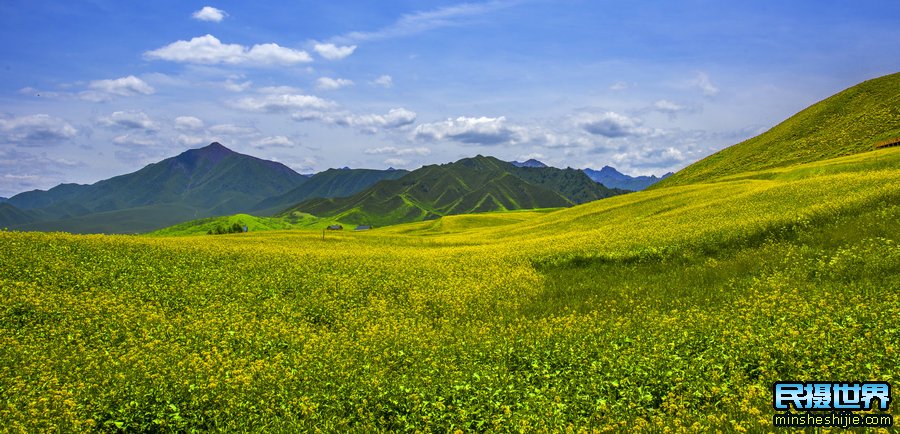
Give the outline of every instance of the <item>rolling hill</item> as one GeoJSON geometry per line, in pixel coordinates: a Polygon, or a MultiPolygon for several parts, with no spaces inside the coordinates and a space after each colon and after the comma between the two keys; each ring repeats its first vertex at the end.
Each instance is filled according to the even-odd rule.
{"type": "Polygon", "coordinates": [[[416,170],[396,180],[382,181],[365,190],[347,198],[314,199],[302,202],[284,211],[279,215],[288,215],[293,212],[305,212],[321,217],[333,218],[344,222],[383,225],[432,219],[447,215],[523,209],[566,207],[623,193],[619,190],[610,190],[590,180],[583,172],[573,169],[519,167],[492,157],[477,156],[442,165],[429,165],[416,170]]]}
{"type": "Polygon", "coordinates": [[[19,229],[30,230],[61,230],[79,233],[103,232],[107,233],[140,232],[156,229],[182,221],[200,217],[230,214],[248,210],[266,198],[285,193],[306,182],[307,178],[280,163],[264,160],[235,152],[218,143],[213,143],[205,147],[186,151],[178,155],[147,166],[135,172],[100,181],[92,185],[63,184],[46,191],[37,190],[19,194],[9,199],[7,203],[23,211],[31,212],[36,218],[30,223],[9,226],[19,229]]]}
{"type": "Polygon", "coordinates": [[[583,169],[586,175],[594,181],[602,184],[607,187],[635,191],[643,190],[656,183],[672,175],[672,173],[668,173],[659,178],[654,175],[648,176],[639,176],[635,177],[628,175],[622,173],[610,166],[605,166],[600,170],[594,170],[589,168],[583,169]]]}
{"type": "Polygon", "coordinates": [[[881,141],[900,136],[900,73],[895,73],[858,84],[813,105],[784,121],[763,134],[727,148],[691,165],[652,187],[658,188],[712,181],[731,174],[788,166],[869,151],[881,141]]]}
{"type": "Polygon", "coordinates": [[[311,176],[308,180],[292,190],[280,195],[265,199],[253,207],[252,212],[264,216],[273,215],[297,203],[314,198],[326,198],[350,196],[367,188],[382,180],[390,180],[399,178],[410,172],[403,170],[390,169],[386,170],[359,169],[340,168],[342,169],[329,169],[311,176]]]}

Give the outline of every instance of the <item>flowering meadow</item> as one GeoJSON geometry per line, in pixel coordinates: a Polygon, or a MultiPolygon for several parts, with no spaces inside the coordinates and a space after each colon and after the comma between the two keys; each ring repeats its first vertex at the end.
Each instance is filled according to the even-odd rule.
{"type": "Polygon", "coordinates": [[[894,148],[803,165],[737,175],[716,182],[664,188],[610,198],[563,210],[464,215],[361,232],[279,231],[188,237],[118,236],[0,232],[0,419],[4,432],[208,432],[373,432],[614,432],[774,431],[771,389],[774,380],[887,381],[900,389],[900,149],[894,148]]]}

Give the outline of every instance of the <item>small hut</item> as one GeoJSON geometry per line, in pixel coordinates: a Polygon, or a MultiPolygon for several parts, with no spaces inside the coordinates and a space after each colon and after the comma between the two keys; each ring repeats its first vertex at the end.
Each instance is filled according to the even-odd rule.
{"type": "Polygon", "coordinates": [[[372,227],[371,225],[359,225],[353,230],[358,231],[368,230],[372,229],[372,227]]]}
{"type": "Polygon", "coordinates": [[[330,225],[325,229],[330,230],[342,230],[343,228],[343,226],[339,224],[333,224],[335,225],[330,225]]]}

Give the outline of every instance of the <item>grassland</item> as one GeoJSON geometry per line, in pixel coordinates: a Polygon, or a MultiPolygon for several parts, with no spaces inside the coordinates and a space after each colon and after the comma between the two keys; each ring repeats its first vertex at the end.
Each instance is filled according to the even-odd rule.
{"type": "Polygon", "coordinates": [[[877,380],[897,382],[900,372],[900,148],[895,148],[812,163],[745,173],[711,183],[659,188],[554,211],[464,215],[361,232],[336,233],[323,240],[317,231],[280,231],[174,238],[1,232],[0,307],[0,419],[10,431],[313,431],[344,432],[399,431],[685,431],[766,432],[771,430],[771,383],[777,380],[877,380]]]}

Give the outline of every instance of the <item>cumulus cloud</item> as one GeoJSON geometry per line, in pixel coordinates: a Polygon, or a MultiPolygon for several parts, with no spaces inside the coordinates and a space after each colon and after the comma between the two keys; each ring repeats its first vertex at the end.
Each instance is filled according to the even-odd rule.
{"type": "Polygon", "coordinates": [[[232,106],[242,110],[256,112],[282,112],[296,110],[298,111],[315,109],[320,110],[330,109],[336,107],[336,103],[315,96],[289,93],[287,94],[267,94],[261,97],[251,97],[243,98],[233,102],[232,106]]]}
{"type": "Polygon", "coordinates": [[[158,145],[157,141],[152,138],[144,136],[129,134],[115,136],[112,141],[114,145],[126,148],[134,148],[153,147],[158,145]]]}
{"type": "Polygon", "coordinates": [[[711,80],[707,74],[703,72],[697,72],[695,77],[688,82],[688,85],[701,91],[703,95],[708,97],[712,97],[718,94],[720,90],[711,80]]]}
{"type": "Polygon", "coordinates": [[[357,47],[356,45],[340,46],[329,43],[316,43],[314,46],[314,50],[322,57],[329,60],[338,60],[347,57],[353,53],[357,47]]]}
{"type": "Polygon", "coordinates": [[[206,6],[201,9],[193,13],[192,17],[197,20],[202,21],[217,22],[221,22],[228,14],[224,11],[210,6],[206,6]]]}
{"type": "Polygon", "coordinates": [[[395,108],[390,110],[385,114],[355,114],[344,112],[332,112],[317,110],[306,110],[297,112],[292,115],[292,118],[297,121],[320,121],[327,124],[357,128],[362,132],[368,134],[375,134],[381,129],[396,129],[405,127],[414,123],[417,116],[415,112],[402,108],[395,108]]]}
{"type": "Polygon", "coordinates": [[[176,141],[179,145],[186,146],[192,146],[211,142],[204,136],[185,134],[181,134],[177,136],[176,141]]]}
{"type": "Polygon", "coordinates": [[[204,127],[204,123],[201,119],[191,116],[179,116],[174,119],[175,127],[177,130],[184,131],[193,131],[200,130],[204,127]]]}
{"type": "Polygon", "coordinates": [[[224,44],[212,35],[207,35],[193,38],[189,41],[180,40],[158,49],[145,52],[144,56],[149,59],[163,60],[186,63],[209,64],[248,64],[256,66],[287,65],[311,62],[312,58],[307,52],[279,46],[278,44],[272,43],[255,45],[249,48],[239,44],[224,44]]]}
{"type": "Polygon", "coordinates": [[[393,86],[393,81],[391,76],[389,75],[381,75],[372,82],[373,84],[387,88],[389,88],[393,86]]]}
{"type": "Polygon", "coordinates": [[[414,123],[416,119],[416,113],[403,108],[394,108],[384,115],[372,114],[339,116],[330,120],[335,124],[360,128],[369,132],[374,132],[379,128],[386,128],[391,129],[403,127],[414,123]]]}
{"type": "Polygon", "coordinates": [[[414,155],[417,156],[425,156],[430,155],[431,151],[428,147],[417,147],[399,148],[392,146],[387,146],[385,147],[371,148],[364,150],[364,153],[370,155],[383,155],[406,156],[414,155]]]}
{"type": "Polygon", "coordinates": [[[346,79],[339,78],[335,79],[327,77],[320,77],[317,81],[317,88],[321,90],[333,90],[338,89],[344,87],[351,86],[355,83],[353,81],[346,79]]]}
{"type": "Polygon", "coordinates": [[[679,149],[672,147],[653,148],[647,147],[636,149],[614,154],[611,158],[612,162],[620,167],[626,167],[638,169],[663,169],[679,167],[684,165],[688,159],[686,155],[679,149]]]}
{"type": "Polygon", "coordinates": [[[629,83],[624,81],[618,81],[610,86],[609,89],[615,91],[621,91],[629,89],[633,85],[629,83]]]}
{"type": "Polygon", "coordinates": [[[108,116],[99,118],[97,122],[100,126],[127,130],[131,129],[136,130],[157,131],[159,127],[156,122],[151,119],[148,115],[140,111],[116,111],[108,116]]]}
{"type": "Polygon", "coordinates": [[[484,117],[460,117],[454,119],[450,118],[442,122],[428,123],[419,125],[414,132],[415,138],[430,140],[453,140],[461,143],[483,145],[493,145],[522,142],[522,129],[516,126],[508,125],[505,117],[501,116],[496,118],[484,117]]]}
{"type": "Polygon", "coordinates": [[[123,96],[131,96],[140,94],[149,95],[154,93],[155,89],[143,80],[132,75],[116,79],[95,80],[90,82],[89,87],[94,90],[114,95],[123,96]]]}
{"type": "Polygon", "coordinates": [[[576,124],[585,131],[591,134],[612,138],[618,138],[630,136],[638,136],[650,134],[652,130],[641,126],[642,122],[638,118],[633,118],[610,111],[610,112],[591,114],[582,114],[576,118],[576,124]]]}
{"type": "Polygon", "coordinates": [[[56,143],[74,138],[78,131],[65,120],[45,114],[37,114],[17,117],[0,118],[0,140],[5,143],[29,146],[36,146],[56,143]]]}
{"type": "Polygon", "coordinates": [[[251,147],[258,148],[258,149],[265,148],[271,148],[275,147],[288,148],[296,146],[298,143],[291,139],[282,135],[277,136],[272,136],[264,137],[254,141],[250,142],[251,147]]]}

